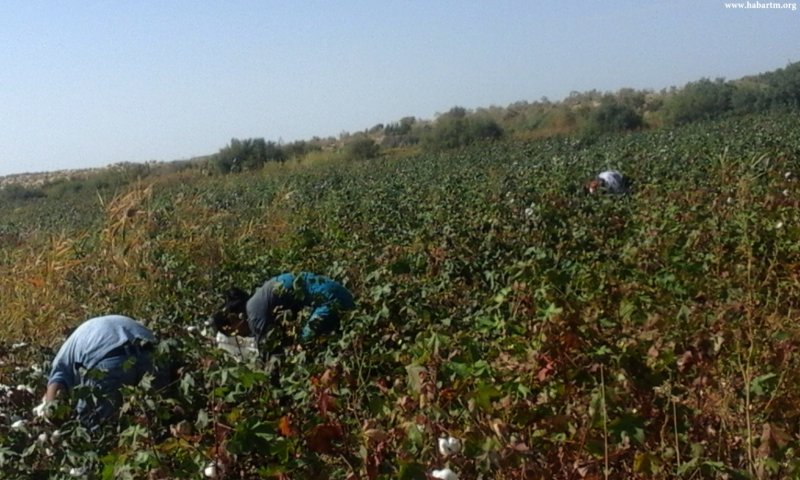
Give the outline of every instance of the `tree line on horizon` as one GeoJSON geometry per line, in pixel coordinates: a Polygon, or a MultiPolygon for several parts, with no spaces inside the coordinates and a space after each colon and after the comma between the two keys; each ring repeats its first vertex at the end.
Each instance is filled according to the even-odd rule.
{"type": "Polygon", "coordinates": [[[462,147],[478,141],[506,138],[533,139],[559,135],[575,135],[591,139],[603,134],[681,125],[692,122],[780,109],[800,107],[800,62],[794,62],[784,68],[735,80],[703,78],[680,87],[672,87],[658,91],[624,88],[612,93],[593,90],[586,92],[573,92],[563,100],[554,102],[545,97],[537,101],[519,101],[504,107],[494,106],[472,110],[457,106],[429,121],[410,116],[388,124],[379,124],[360,132],[340,134],[339,138],[319,138],[282,145],[278,142],[267,142],[262,138],[241,140],[235,138],[211,157],[210,162],[218,172],[225,173],[257,169],[269,162],[300,158],[312,152],[337,151],[345,158],[354,160],[374,158],[394,149],[408,148],[431,151],[462,147]]]}
{"type": "Polygon", "coordinates": [[[197,161],[117,165],[112,169],[84,178],[59,180],[35,187],[11,184],[0,188],[0,201],[23,201],[51,196],[57,198],[69,193],[114,188],[137,178],[191,168],[199,168],[209,173],[232,173],[257,170],[268,164],[304,159],[337,157],[349,160],[365,160],[393,154],[420,151],[437,151],[463,147],[478,141],[506,139],[529,140],[560,135],[574,135],[590,140],[605,134],[681,125],[692,122],[762,112],[774,109],[800,109],[800,61],[775,70],[734,80],[703,78],[680,87],[670,87],[659,91],[624,88],[614,92],[571,92],[564,100],[552,101],[544,97],[536,101],[519,101],[505,107],[493,106],[471,110],[457,105],[431,121],[408,116],[387,124],[379,124],[359,132],[342,132],[338,137],[314,138],[294,142],[268,141],[263,138],[233,139],[216,153],[197,161]]]}

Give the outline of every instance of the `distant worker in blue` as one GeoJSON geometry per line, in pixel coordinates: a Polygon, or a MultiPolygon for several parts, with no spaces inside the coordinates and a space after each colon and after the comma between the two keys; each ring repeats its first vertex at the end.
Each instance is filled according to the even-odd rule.
{"type": "Polygon", "coordinates": [[[328,277],[307,272],[302,272],[298,274],[284,273],[268,280],[251,295],[239,288],[231,288],[226,294],[226,302],[221,312],[214,315],[212,321],[216,329],[230,335],[255,336],[256,346],[267,333],[276,326],[278,316],[283,312],[290,312],[296,314],[305,308],[311,308],[310,316],[300,331],[299,338],[302,343],[308,343],[319,336],[329,334],[339,329],[341,313],[356,308],[352,295],[345,287],[328,277]]]}
{"type": "Polygon", "coordinates": [[[137,385],[145,374],[154,372],[153,354],[157,341],[151,330],[131,318],[120,315],[106,315],[87,320],[75,329],[60,348],[53,361],[43,402],[33,411],[39,416],[47,416],[48,408],[56,399],[63,397],[77,386],[86,386],[92,389],[93,394],[90,398],[79,400],[76,408],[78,417],[84,425],[93,427],[113,416],[122,404],[122,397],[120,390],[123,385],[137,385]]]}

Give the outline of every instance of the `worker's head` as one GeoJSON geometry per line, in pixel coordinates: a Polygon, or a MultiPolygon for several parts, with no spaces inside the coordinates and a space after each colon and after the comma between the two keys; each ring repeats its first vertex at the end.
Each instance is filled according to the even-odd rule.
{"type": "Polygon", "coordinates": [[[233,335],[248,336],[252,334],[247,320],[246,307],[249,296],[245,291],[236,287],[233,287],[225,292],[225,303],[221,310],[211,316],[211,323],[216,330],[228,335],[233,335]]]}
{"type": "Polygon", "coordinates": [[[586,183],[584,187],[584,192],[588,194],[595,194],[601,191],[604,185],[603,180],[596,178],[586,183]]]}

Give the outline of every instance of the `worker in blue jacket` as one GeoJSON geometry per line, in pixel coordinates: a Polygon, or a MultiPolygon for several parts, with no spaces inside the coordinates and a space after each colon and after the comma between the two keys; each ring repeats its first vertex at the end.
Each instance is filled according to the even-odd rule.
{"type": "Polygon", "coordinates": [[[328,277],[307,272],[302,272],[296,275],[292,273],[285,273],[269,279],[251,295],[238,288],[231,288],[226,294],[226,303],[222,311],[212,317],[213,323],[218,330],[226,331],[236,335],[254,336],[257,344],[276,323],[278,315],[283,311],[290,311],[295,314],[305,308],[311,308],[310,317],[303,326],[300,335],[301,342],[306,343],[321,335],[329,334],[339,328],[341,312],[356,308],[352,295],[345,287],[328,277]]]}
{"type": "Polygon", "coordinates": [[[43,402],[34,412],[38,415],[47,415],[47,406],[79,385],[91,388],[93,392],[92,398],[80,400],[77,405],[78,418],[87,426],[95,426],[112,416],[122,404],[121,387],[125,385],[137,385],[145,373],[154,373],[153,354],[157,341],[153,333],[141,323],[123,315],[107,315],[87,320],[75,329],[60,348],[53,361],[43,402]]]}

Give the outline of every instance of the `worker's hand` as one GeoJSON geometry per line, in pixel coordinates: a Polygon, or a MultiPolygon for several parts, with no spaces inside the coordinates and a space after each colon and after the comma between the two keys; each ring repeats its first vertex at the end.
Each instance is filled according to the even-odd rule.
{"type": "Polygon", "coordinates": [[[58,382],[48,383],[46,391],[42,399],[42,403],[33,409],[34,416],[48,418],[54,409],[57,399],[66,392],[66,387],[58,382]]]}
{"type": "Polygon", "coordinates": [[[33,413],[34,417],[41,418],[47,418],[51,414],[53,409],[55,405],[55,401],[49,400],[43,398],[40,404],[33,408],[33,413]]]}

